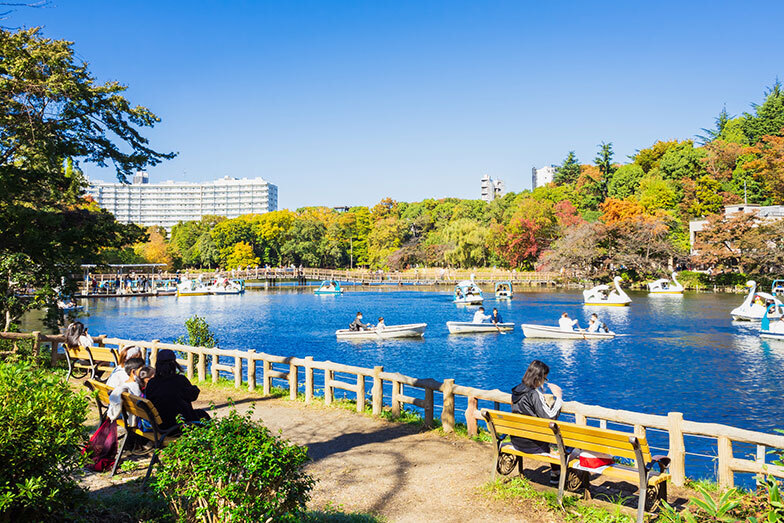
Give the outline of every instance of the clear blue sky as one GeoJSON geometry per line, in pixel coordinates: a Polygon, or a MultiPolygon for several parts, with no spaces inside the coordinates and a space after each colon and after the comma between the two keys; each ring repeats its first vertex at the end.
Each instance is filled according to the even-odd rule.
{"type": "MultiPolygon", "coordinates": [[[[223,176],[261,176],[278,185],[280,206],[373,204],[386,196],[405,201],[448,196],[478,198],[481,174],[502,178],[512,191],[531,187],[531,167],[560,163],[571,148],[584,164],[591,161],[601,140],[613,142],[619,160],[660,139],[688,139],[710,125],[724,104],[732,115],[748,110],[751,101],[761,101],[764,88],[783,76],[784,2],[615,2],[429,1],[130,2],[54,0],[50,9],[17,9],[5,25],[44,26],[45,36],[73,40],[79,57],[87,62],[99,80],[116,80],[129,85],[128,98],[155,111],[163,120],[149,135],[156,148],[180,152],[177,158],[149,170],[152,180],[208,180],[223,176]]],[[[108,181],[112,171],[86,168],[88,174],[108,181]]]]}

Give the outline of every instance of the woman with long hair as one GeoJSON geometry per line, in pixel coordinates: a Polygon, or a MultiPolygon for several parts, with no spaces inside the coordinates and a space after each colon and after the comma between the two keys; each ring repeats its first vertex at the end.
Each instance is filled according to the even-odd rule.
{"type": "Polygon", "coordinates": [[[75,349],[81,347],[89,347],[94,345],[94,341],[88,333],[88,329],[82,322],[76,321],[68,325],[64,334],[66,347],[70,349],[75,349]]]}
{"type": "Polygon", "coordinates": [[[158,352],[154,378],[149,381],[145,393],[147,398],[153,403],[161,418],[162,422],[161,430],[165,430],[178,423],[177,419],[180,415],[184,422],[193,422],[210,418],[209,414],[203,409],[196,409],[192,408],[192,402],[197,400],[200,393],[199,388],[194,385],[182,374],[174,352],[168,349],[163,349],[158,352]]]}

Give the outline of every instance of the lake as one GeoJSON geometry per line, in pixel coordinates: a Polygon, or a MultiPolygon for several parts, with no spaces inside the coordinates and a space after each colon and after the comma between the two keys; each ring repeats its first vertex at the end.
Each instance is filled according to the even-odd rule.
{"type": "MultiPolygon", "coordinates": [[[[580,291],[557,290],[517,291],[513,300],[485,300],[487,312],[496,306],[505,321],[517,323],[515,331],[507,334],[449,335],[444,322],[470,320],[476,308],[453,304],[450,288],[426,288],[348,287],[342,296],[314,296],[311,289],[252,290],[238,296],[157,297],[85,300],[89,316],[82,319],[92,333],[134,339],[172,341],[184,332],[184,321],[195,314],[205,317],[218,336],[220,348],[263,351],[274,354],[313,358],[366,367],[382,364],[386,370],[420,378],[451,379],[462,385],[509,391],[521,378],[530,360],[539,359],[551,366],[550,381],[562,386],[566,400],[660,415],[679,410],[689,420],[720,423],[769,433],[784,426],[784,343],[758,339],[758,325],[731,322],[729,311],[744,301],[741,295],[690,293],[680,296],[649,296],[643,292],[628,292],[633,301],[630,307],[583,307],[580,291]],[[568,341],[524,339],[519,323],[555,324],[563,311],[584,325],[593,311],[614,331],[628,335],[607,341],[568,341]],[[374,322],[383,315],[387,325],[428,322],[424,340],[337,342],[333,331],[348,327],[358,310],[363,312],[365,322],[374,322]]],[[[690,475],[712,476],[713,463],[709,457],[688,456],[687,471],[690,475]]],[[[715,456],[715,446],[688,441],[687,449],[697,448],[704,456],[715,456]]],[[[652,445],[666,445],[666,437],[649,432],[652,445]]]]}

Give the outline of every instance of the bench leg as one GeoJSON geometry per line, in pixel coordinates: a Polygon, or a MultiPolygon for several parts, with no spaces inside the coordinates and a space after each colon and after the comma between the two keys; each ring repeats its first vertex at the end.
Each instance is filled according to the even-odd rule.
{"type": "Polygon", "coordinates": [[[154,466],[159,460],[158,455],[159,449],[154,449],[145,477],[143,481],[143,485],[145,485],[145,489],[148,481],[151,475],[154,466]]]}
{"type": "Polygon", "coordinates": [[[637,519],[637,523],[643,523],[647,494],[647,484],[643,484],[640,488],[638,503],[637,519]]]}
{"type": "Polygon", "coordinates": [[[119,446],[117,455],[110,476],[112,477],[115,475],[120,463],[121,459],[126,443],[129,438],[129,432],[126,430],[125,434],[122,439],[119,446]]]}

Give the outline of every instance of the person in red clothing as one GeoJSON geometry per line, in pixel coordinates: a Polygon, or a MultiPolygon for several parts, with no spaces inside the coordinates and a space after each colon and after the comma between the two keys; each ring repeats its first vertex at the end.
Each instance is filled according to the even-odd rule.
{"type": "Polygon", "coordinates": [[[211,418],[204,409],[196,409],[192,408],[192,402],[198,399],[200,392],[199,388],[194,385],[181,373],[181,369],[177,362],[175,353],[167,348],[158,352],[154,377],[149,381],[145,390],[145,395],[153,404],[161,417],[162,423],[161,429],[166,430],[178,423],[177,417],[181,416],[184,422],[195,422],[211,418]]]}

